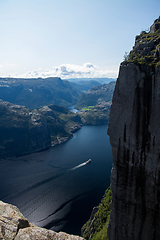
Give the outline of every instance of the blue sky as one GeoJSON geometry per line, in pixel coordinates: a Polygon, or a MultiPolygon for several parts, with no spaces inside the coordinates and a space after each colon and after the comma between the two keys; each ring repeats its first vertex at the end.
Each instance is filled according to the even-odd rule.
{"type": "Polygon", "coordinates": [[[155,19],[159,17],[160,13],[160,0],[64,0],[0,0],[0,77],[6,77],[10,76],[17,77],[39,77],[58,76],[62,78],[83,77],[117,77],[119,66],[125,53],[130,51],[134,45],[135,37],[143,30],[148,29],[155,19]]]}

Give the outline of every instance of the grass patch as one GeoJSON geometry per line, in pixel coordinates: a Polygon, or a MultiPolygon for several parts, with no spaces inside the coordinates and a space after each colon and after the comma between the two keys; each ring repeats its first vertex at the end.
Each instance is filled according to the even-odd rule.
{"type": "Polygon", "coordinates": [[[147,66],[154,67],[159,66],[159,57],[156,56],[158,55],[155,55],[156,52],[159,47],[160,43],[160,32],[158,31],[157,31],[154,33],[148,33],[144,31],[138,36],[136,36],[136,45],[134,46],[132,51],[130,51],[130,53],[124,56],[124,62],[133,62],[137,64],[143,64],[147,66]],[[145,49],[149,48],[149,50],[148,51],[145,49]]]}
{"type": "Polygon", "coordinates": [[[107,229],[110,217],[110,215],[108,215],[108,218],[101,231],[94,234],[94,237],[93,235],[92,240],[108,240],[107,233],[107,229]]]}
{"type": "Polygon", "coordinates": [[[81,109],[87,111],[88,111],[93,109],[95,107],[93,106],[88,106],[81,109]]]}
{"type": "Polygon", "coordinates": [[[106,190],[105,194],[102,199],[101,202],[98,207],[98,211],[94,214],[94,218],[90,220],[82,227],[83,233],[83,237],[88,240],[92,239],[95,240],[103,240],[103,239],[107,240],[107,228],[109,221],[110,217],[110,213],[111,209],[110,210],[111,196],[111,191],[110,187],[106,190]],[[91,234],[91,228],[93,232],[93,228],[95,233],[91,234]]]}

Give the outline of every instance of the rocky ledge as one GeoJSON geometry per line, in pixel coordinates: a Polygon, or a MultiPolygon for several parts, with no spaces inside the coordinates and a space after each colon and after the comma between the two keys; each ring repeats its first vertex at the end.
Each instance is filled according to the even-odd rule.
{"type": "Polygon", "coordinates": [[[18,208],[10,204],[5,203],[1,201],[0,202],[0,239],[3,240],[35,240],[39,239],[44,240],[52,240],[50,239],[59,240],[84,240],[84,238],[77,236],[67,234],[63,232],[56,233],[56,232],[35,226],[28,221],[21,213],[18,209],[18,208]]]}

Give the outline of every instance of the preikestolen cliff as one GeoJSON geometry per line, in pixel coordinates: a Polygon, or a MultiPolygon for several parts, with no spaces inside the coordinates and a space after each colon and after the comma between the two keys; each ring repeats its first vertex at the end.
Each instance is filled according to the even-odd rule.
{"type": "MultiPolygon", "coordinates": [[[[143,31],[135,37],[135,44],[130,52],[124,56],[124,60],[120,65],[119,72],[114,91],[112,100],[104,97],[100,103],[95,102],[94,106],[89,106],[88,101],[89,94],[92,97],[102,91],[102,89],[111,89],[106,86],[100,87],[97,92],[97,87],[93,87],[91,95],[89,90],[86,101],[86,95],[79,101],[79,106],[87,102],[85,110],[79,109],[81,113],[74,115],[64,108],[51,104],[38,110],[29,110],[5,101],[0,102],[1,108],[1,112],[10,118],[11,114],[14,114],[15,122],[16,127],[18,119],[20,119],[20,130],[23,129],[23,137],[30,131],[27,137],[28,149],[23,149],[22,154],[35,151],[44,149],[51,146],[51,141],[58,137],[53,130],[53,122],[63,130],[64,136],[69,138],[73,137],[73,132],[87,123],[84,111],[92,111],[88,121],[91,121],[91,117],[98,111],[99,106],[103,107],[103,120],[101,124],[106,123],[104,120],[104,112],[107,113],[106,118],[108,118],[108,108],[110,112],[108,128],[108,133],[112,150],[112,157],[111,184],[106,190],[104,196],[98,205],[93,207],[88,220],[81,228],[81,236],[77,236],[59,231],[48,230],[35,225],[34,222],[30,222],[15,206],[1,201],[0,204],[0,239],[34,239],[86,239],[133,240],[158,240],[160,237],[160,130],[160,113],[159,109],[160,101],[160,17],[154,21],[149,30],[143,31]],[[24,123],[26,127],[24,132],[23,127],[24,123]],[[30,142],[30,136],[32,136],[31,140],[32,144],[30,142]],[[69,121],[65,121],[66,117],[69,121]]],[[[68,173],[77,174],[73,170],[82,168],[86,164],[86,183],[91,180],[87,177],[87,170],[93,163],[89,161],[74,167],[66,166],[56,176],[63,176],[68,173]]],[[[49,161],[50,166],[58,171],[59,166],[49,161]]],[[[26,191],[31,190],[40,185],[38,181],[34,186],[28,187],[26,191]]],[[[17,199],[24,190],[22,188],[17,194],[17,199]]],[[[57,213],[56,209],[54,213],[48,213],[48,218],[57,213]]],[[[53,179],[49,174],[47,180],[50,183],[53,179]]],[[[35,203],[34,215],[39,205],[35,203]]],[[[65,200],[65,207],[71,201],[65,200]]],[[[14,157],[17,152],[8,155],[14,157]]],[[[12,188],[11,183],[8,183],[8,188],[12,188]]],[[[46,193],[46,204],[49,200],[46,193]]],[[[41,181],[41,186],[47,182],[41,181]]],[[[9,145],[4,144],[1,149],[9,145]]],[[[21,175],[16,181],[22,179],[21,175]]],[[[62,204],[59,210],[63,208],[64,204],[62,204]]],[[[5,150],[3,156],[7,156],[5,150]]],[[[48,186],[48,192],[52,186],[48,186]]],[[[13,197],[13,193],[7,197],[13,197]]],[[[57,132],[62,136],[61,131],[57,132]]],[[[97,190],[100,187],[95,185],[97,190]]],[[[98,121],[96,117],[95,125],[98,121]]],[[[1,141],[5,142],[4,137],[1,141]]],[[[88,140],[92,142],[93,138],[88,140]]],[[[15,145],[16,139],[13,140],[15,145]]],[[[5,123],[4,118],[2,123],[5,123]]],[[[96,189],[94,193],[96,196],[96,189]]]]}
{"type": "Polygon", "coordinates": [[[115,88],[110,116],[108,133],[110,137],[111,147],[112,145],[113,163],[111,181],[112,197],[110,222],[108,228],[108,236],[110,240],[123,239],[158,239],[160,235],[160,230],[159,226],[160,220],[160,167],[159,150],[160,142],[159,138],[160,134],[159,107],[160,97],[159,93],[160,89],[160,16],[151,26],[148,32],[142,31],[140,35],[136,36],[135,41],[135,46],[123,63],[121,63],[119,74],[115,88]]]}

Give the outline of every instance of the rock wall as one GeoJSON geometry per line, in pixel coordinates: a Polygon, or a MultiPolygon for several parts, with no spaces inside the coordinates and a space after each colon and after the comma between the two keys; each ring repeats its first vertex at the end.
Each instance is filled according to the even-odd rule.
{"type": "MultiPolygon", "coordinates": [[[[117,81],[113,97],[113,103],[111,109],[108,132],[112,148],[113,158],[113,166],[111,176],[112,201],[111,208],[111,216],[108,228],[108,232],[109,240],[156,240],[160,238],[160,150],[160,113],[159,109],[160,103],[160,65],[155,63],[158,59],[152,63],[153,57],[152,57],[149,64],[143,64],[132,61],[126,61],[121,64],[117,81]]],[[[144,51],[144,47],[140,50],[144,51]]],[[[154,47],[150,49],[152,52],[154,47]]]]}
{"type": "Polygon", "coordinates": [[[120,71],[115,90],[113,100],[113,104],[111,110],[109,128],[108,132],[110,136],[110,141],[112,146],[113,160],[113,164],[111,181],[112,191],[112,208],[111,219],[108,231],[109,235],[109,239],[151,239],[159,239],[156,237],[160,236],[160,230],[159,226],[160,222],[160,140],[160,113],[159,109],[160,97],[160,67],[157,67],[153,73],[150,68],[149,70],[144,72],[138,66],[133,63],[123,63],[120,68],[120,71]]]}
{"type": "Polygon", "coordinates": [[[0,201],[0,239],[3,240],[35,240],[39,239],[44,240],[73,240],[83,240],[85,239],[78,236],[70,235],[63,232],[57,233],[53,231],[42,228],[37,227],[30,223],[21,213],[18,209],[18,208],[12,205],[4,203],[5,202],[0,201]]]}

